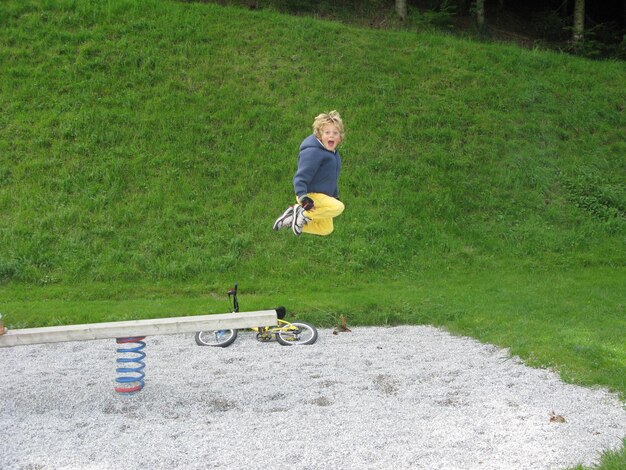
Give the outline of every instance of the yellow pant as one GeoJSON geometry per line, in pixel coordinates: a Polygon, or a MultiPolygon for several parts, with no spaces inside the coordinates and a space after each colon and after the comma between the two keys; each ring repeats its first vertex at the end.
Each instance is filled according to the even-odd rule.
{"type": "Polygon", "coordinates": [[[311,220],[303,226],[303,232],[318,235],[329,235],[333,230],[333,218],[338,216],[344,211],[345,205],[340,201],[330,196],[320,193],[309,193],[306,195],[314,201],[314,206],[313,210],[304,212],[305,216],[311,220]]]}

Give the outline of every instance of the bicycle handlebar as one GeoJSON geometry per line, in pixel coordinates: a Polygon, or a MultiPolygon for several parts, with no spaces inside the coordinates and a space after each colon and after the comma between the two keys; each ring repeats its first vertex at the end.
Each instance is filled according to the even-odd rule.
{"type": "Polygon", "coordinates": [[[229,304],[230,302],[230,298],[232,295],[233,299],[232,308],[233,312],[239,312],[239,306],[237,297],[238,283],[235,283],[234,287],[228,290],[227,292],[229,299],[229,304]]]}

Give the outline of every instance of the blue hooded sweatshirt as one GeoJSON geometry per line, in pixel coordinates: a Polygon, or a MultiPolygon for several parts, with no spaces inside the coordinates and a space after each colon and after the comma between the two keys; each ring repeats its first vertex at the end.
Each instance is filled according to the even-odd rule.
{"type": "Polygon", "coordinates": [[[313,192],[322,193],[337,198],[338,196],[338,181],[341,165],[341,157],[337,151],[328,151],[314,135],[310,135],[301,143],[298,158],[298,166],[293,178],[293,182],[295,193],[299,198],[313,192]]]}

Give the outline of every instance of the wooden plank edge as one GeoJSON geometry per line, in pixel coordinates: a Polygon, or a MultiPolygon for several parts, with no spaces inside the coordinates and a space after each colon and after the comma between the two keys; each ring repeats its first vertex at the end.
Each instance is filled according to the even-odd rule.
{"type": "Polygon", "coordinates": [[[9,330],[4,335],[0,335],[0,347],[71,341],[78,341],[140,336],[147,336],[175,334],[209,330],[251,328],[261,326],[272,326],[277,324],[277,318],[275,310],[264,310],[266,311],[245,312],[151,319],[98,323],[9,330]]]}

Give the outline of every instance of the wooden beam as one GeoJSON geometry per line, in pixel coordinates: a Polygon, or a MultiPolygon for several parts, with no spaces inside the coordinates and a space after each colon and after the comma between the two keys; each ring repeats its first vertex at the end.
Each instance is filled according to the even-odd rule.
{"type": "Polygon", "coordinates": [[[174,334],[212,330],[252,328],[262,326],[273,326],[277,324],[277,318],[275,310],[246,312],[165,318],[61,326],[8,330],[4,335],[0,335],[0,347],[71,341],[94,340],[112,338],[174,334]]]}

